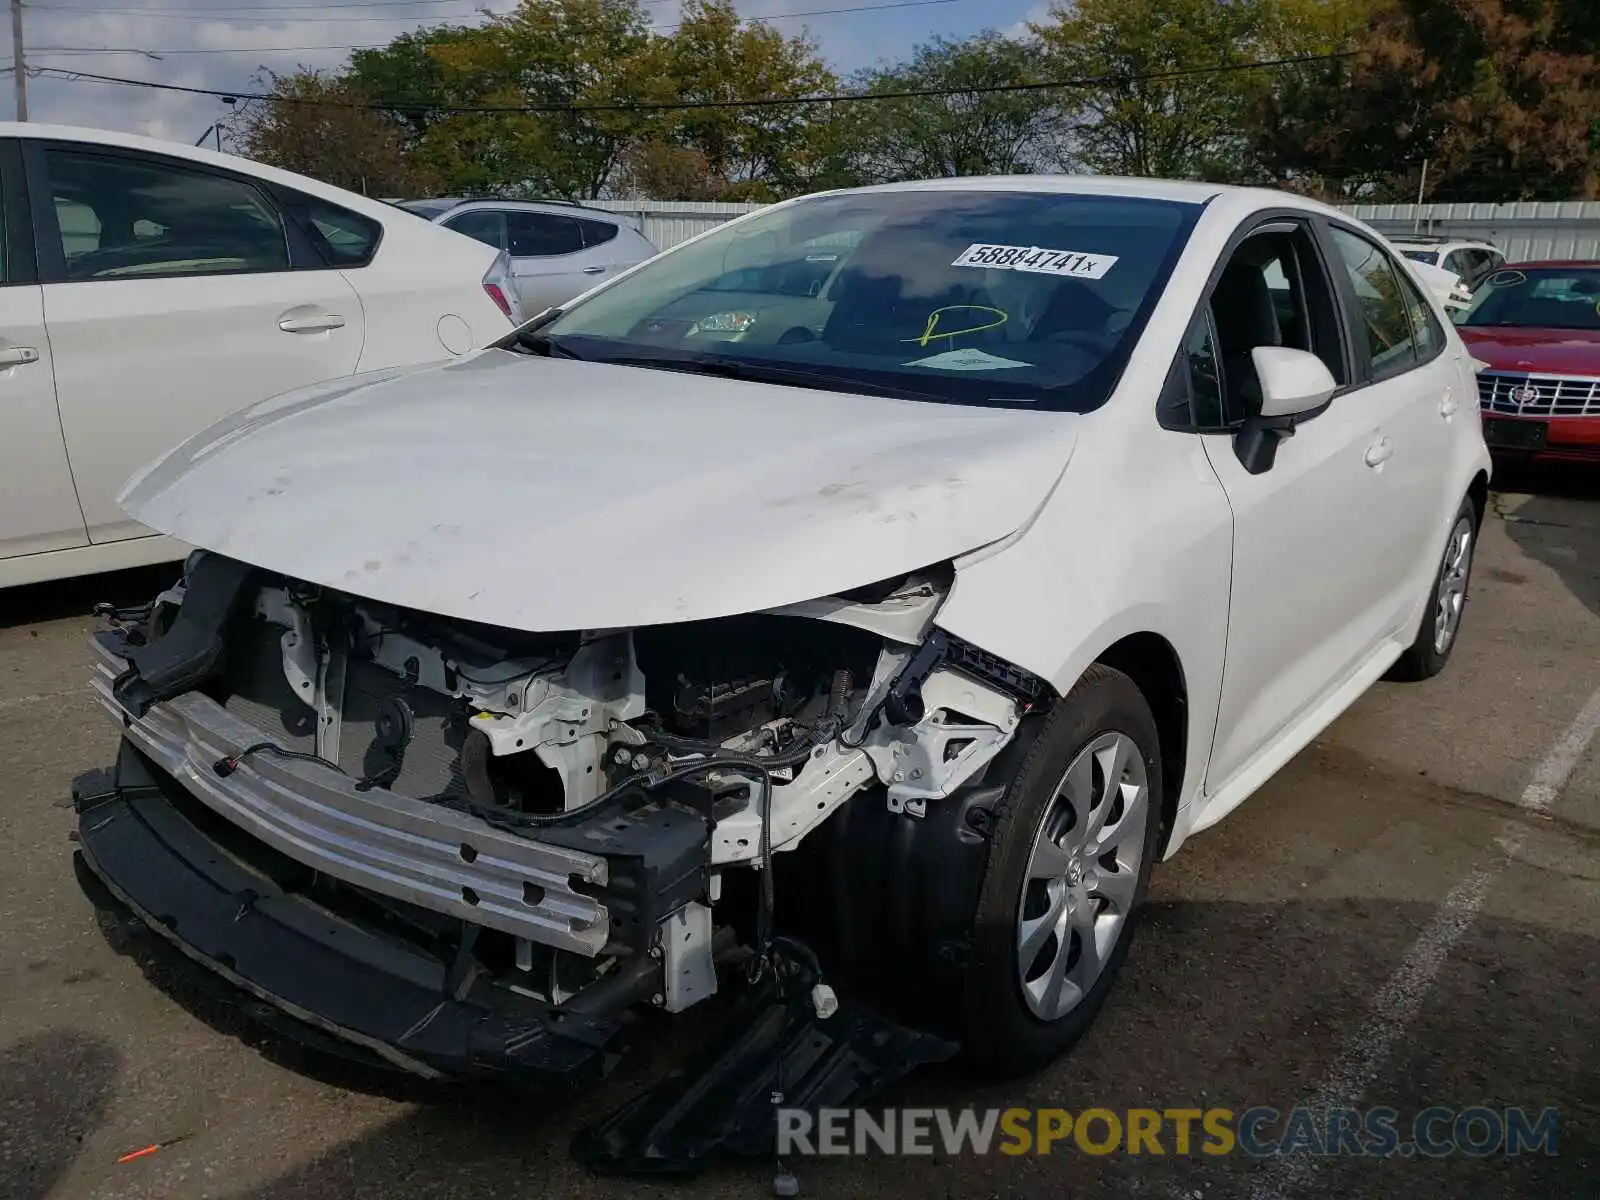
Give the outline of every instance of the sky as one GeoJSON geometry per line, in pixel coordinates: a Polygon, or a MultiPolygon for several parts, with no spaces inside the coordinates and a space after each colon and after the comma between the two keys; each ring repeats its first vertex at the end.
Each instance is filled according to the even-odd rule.
{"type": "MultiPolygon", "coordinates": [[[[483,10],[508,11],[512,0],[507,0],[357,0],[25,0],[24,41],[28,66],[67,69],[196,87],[253,91],[262,68],[284,73],[299,66],[337,68],[353,46],[381,45],[399,34],[440,23],[477,23],[483,10]]],[[[1038,19],[1048,6],[1045,0],[948,0],[874,12],[816,14],[815,10],[859,7],[893,0],[737,0],[740,13],[750,19],[788,13],[813,13],[772,22],[787,33],[809,32],[830,64],[842,73],[903,57],[914,45],[936,35],[957,38],[989,29],[1018,30],[1028,18],[1038,19]]],[[[94,82],[40,76],[27,80],[29,120],[109,129],[193,143],[228,109],[216,98],[94,82]]],[[[678,0],[643,0],[659,27],[676,21],[678,0]]],[[[14,80],[8,72],[0,84],[9,98],[14,80]]],[[[0,52],[0,66],[11,66],[10,48],[0,52]]]]}

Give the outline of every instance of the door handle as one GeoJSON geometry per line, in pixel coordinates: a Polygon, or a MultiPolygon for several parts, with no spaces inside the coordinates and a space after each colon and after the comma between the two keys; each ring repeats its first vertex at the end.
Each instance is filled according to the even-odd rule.
{"type": "Polygon", "coordinates": [[[1447,388],[1440,401],[1439,410],[1442,417],[1449,418],[1458,410],[1458,403],[1452,389],[1447,388]]]}
{"type": "Polygon", "coordinates": [[[581,273],[588,275],[593,275],[603,273],[606,268],[602,265],[593,265],[581,269],[581,273]]]}
{"type": "Polygon", "coordinates": [[[40,360],[39,352],[35,347],[18,346],[0,349],[0,367],[6,367],[31,364],[40,360]]]}
{"type": "Polygon", "coordinates": [[[283,316],[278,323],[280,330],[290,333],[310,333],[342,328],[346,323],[342,315],[334,313],[322,313],[305,316],[283,316]]]}
{"type": "Polygon", "coordinates": [[[1392,456],[1394,449],[1392,440],[1384,436],[1367,448],[1365,453],[1364,460],[1369,467],[1379,467],[1392,456]]]}

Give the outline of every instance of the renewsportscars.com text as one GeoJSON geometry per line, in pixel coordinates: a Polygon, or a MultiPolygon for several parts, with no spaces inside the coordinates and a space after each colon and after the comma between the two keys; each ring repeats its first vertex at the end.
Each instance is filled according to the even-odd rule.
{"type": "Polygon", "coordinates": [[[1280,1110],[1258,1105],[1250,1108],[1086,1109],[1076,1112],[1061,1108],[957,1109],[824,1109],[817,1113],[778,1108],[778,1151],[779,1155],[972,1154],[1200,1155],[1409,1157],[1556,1155],[1558,1110],[1432,1107],[1405,1118],[1393,1107],[1280,1110]]]}

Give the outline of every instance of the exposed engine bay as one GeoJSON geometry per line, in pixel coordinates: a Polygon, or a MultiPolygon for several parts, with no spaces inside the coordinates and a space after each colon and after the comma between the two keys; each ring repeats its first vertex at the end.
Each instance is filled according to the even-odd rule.
{"type": "MultiPolygon", "coordinates": [[[[804,1022],[825,1021],[839,1006],[813,950],[773,925],[778,868],[826,825],[832,869],[870,883],[874,870],[840,866],[853,854],[872,860],[888,822],[928,824],[929,807],[979,780],[1045,691],[1044,684],[941,632],[932,621],[951,579],[939,569],[770,612],[648,628],[543,634],[484,627],[375,603],[198,551],[178,584],[139,610],[108,612],[96,689],[125,727],[118,767],[78,784],[78,807],[118,802],[151,833],[206,882],[253,909],[272,887],[390,942],[427,947],[445,990],[470,1010],[468,1045],[430,1046],[406,1000],[387,1023],[367,1013],[358,1038],[340,1017],[317,1018],[396,1065],[425,1074],[578,1073],[613,1054],[624,1012],[635,1004],[677,1013],[713,996],[732,965],[743,962],[745,983],[804,976],[804,1022]],[[258,881],[225,882],[167,826],[180,817],[202,838],[227,843],[258,881]],[[511,1031],[489,1035],[483,1005],[505,1020],[506,1004],[520,1005],[511,1031]]],[[[107,860],[122,852],[96,829],[83,848],[97,874],[153,925],[190,929],[198,917],[167,918],[175,898],[141,901],[107,860]]],[[[838,1041],[861,1081],[949,1051],[924,1048],[868,1070],[860,1042],[838,1041]]],[[[228,974],[244,961],[243,949],[212,950],[177,937],[187,953],[228,974]]],[[[304,1021],[320,1007],[258,977],[258,991],[304,1021]]],[[[385,966],[388,998],[419,967],[385,966]]],[[[959,871],[940,886],[960,904],[959,871]]],[[[422,1021],[430,1036],[445,1024],[429,1009],[422,1021]]],[[[151,896],[177,885],[151,880],[151,896]]]]}

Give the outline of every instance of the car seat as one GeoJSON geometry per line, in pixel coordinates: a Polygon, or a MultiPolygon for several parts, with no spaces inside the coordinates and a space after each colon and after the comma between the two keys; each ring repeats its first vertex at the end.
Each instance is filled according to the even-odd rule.
{"type": "Polygon", "coordinates": [[[1282,334],[1271,292],[1261,268],[1247,262],[1234,261],[1225,268],[1213,295],[1211,306],[1217,333],[1230,414],[1256,415],[1261,406],[1260,385],[1251,352],[1257,346],[1281,346],[1282,334]]]}
{"type": "Polygon", "coordinates": [[[1010,316],[978,313],[967,316],[942,314],[930,337],[929,324],[937,310],[967,306],[996,307],[983,284],[983,271],[949,266],[961,248],[911,234],[876,238],[862,245],[836,278],[828,293],[833,305],[820,339],[833,350],[854,354],[895,355],[927,355],[954,348],[968,348],[998,345],[997,326],[1010,316]],[[963,272],[972,275],[971,283],[959,277],[963,272]],[[975,331],[956,333],[966,327],[975,331]]]}

